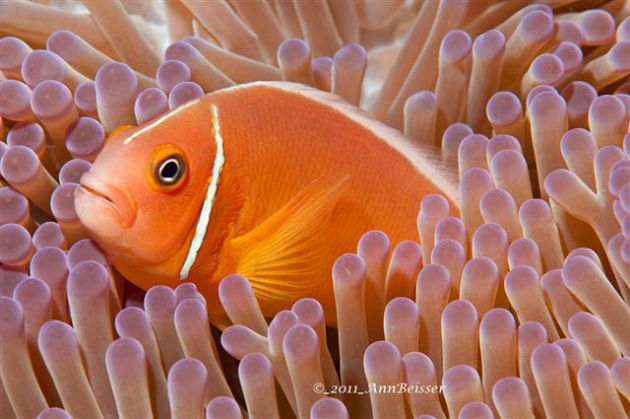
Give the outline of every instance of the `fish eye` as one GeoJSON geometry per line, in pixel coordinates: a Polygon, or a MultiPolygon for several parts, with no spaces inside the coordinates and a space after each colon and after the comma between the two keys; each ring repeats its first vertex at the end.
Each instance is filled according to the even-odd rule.
{"type": "Polygon", "coordinates": [[[177,183],[183,176],[185,172],[185,165],[183,157],[177,153],[166,157],[156,166],[155,177],[159,184],[166,186],[171,186],[177,183]]]}

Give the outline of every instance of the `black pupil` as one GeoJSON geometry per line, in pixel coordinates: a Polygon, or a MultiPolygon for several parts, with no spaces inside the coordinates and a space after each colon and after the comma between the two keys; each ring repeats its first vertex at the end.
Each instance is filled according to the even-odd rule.
{"type": "Polygon", "coordinates": [[[179,169],[179,164],[174,160],[170,160],[163,165],[160,173],[163,179],[169,180],[173,179],[177,176],[179,169]]]}

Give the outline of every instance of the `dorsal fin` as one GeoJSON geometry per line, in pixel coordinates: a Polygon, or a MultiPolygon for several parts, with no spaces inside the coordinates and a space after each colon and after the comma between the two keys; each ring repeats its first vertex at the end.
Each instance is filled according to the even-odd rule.
{"type": "Polygon", "coordinates": [[[457,208],[459,179],[456,161],[452,159],[444,159],[440,149],[431,145],[420,144],[393,128],[372,117],[366,112],[348,103],[337,95],[304,85],[290,82],[255,82],[231,87],[221,91],[224,92],[261,86],[304,96],[340,113],[370,131],[385,143],[392,147],[408,160],[426,179],[440,189],[453,206],[457,208]]]}

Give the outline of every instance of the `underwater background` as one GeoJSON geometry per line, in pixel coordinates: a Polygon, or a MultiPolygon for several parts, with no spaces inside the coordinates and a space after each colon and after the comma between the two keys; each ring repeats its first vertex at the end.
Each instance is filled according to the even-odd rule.
{"type": "MultiPolygon", "coordinates": [[[[406,418],[628,418],[630,408],[630,0],[508,0],[146,0],[0,0],[0,8],[0,366],[0,418],[406,418]],[[394,241],[392,231],[366,231],[331,264],[321,261],[337,318],[331,325],[316,290],[271,315],[261,309],[259,290],[237,271],[221,280],[212,299],[191,281],[172,288],[159,283],[145,290],[125,278],[88,233],[75,210],[75,192],[108,141],[130,126],[144,125],[206,94],[249,82],[295,82],[337,95],[321,97],[358,107],[364,121],[378,121],[398,131],[437,161],[422,173],[430,181],[452,169],[454,197],[445,192],[417,197],[416,236],[394,241]],[[232,324],[215,327],[207,314],[219,306],[232,324]]],[[[348,159],[361,159],[360,148],[348,159]]]]}

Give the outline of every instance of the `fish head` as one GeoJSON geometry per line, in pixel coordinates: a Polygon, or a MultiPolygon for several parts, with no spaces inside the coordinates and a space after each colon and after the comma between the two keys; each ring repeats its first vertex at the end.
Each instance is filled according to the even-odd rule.
{"type": "Polygon", "coordinates": [[[203,97],[142,126],[121,128],[113,132],[88,172],[83,175],[75,199],[77,214],[90,235],[107,254],[120,272],[137,285],[146,288],[154,284],[176,285],[180,268],[186,255],[186,246],[194,232],[197,218],[211,174],[216,149],[212,131],[210,103],[203,97]]]}

